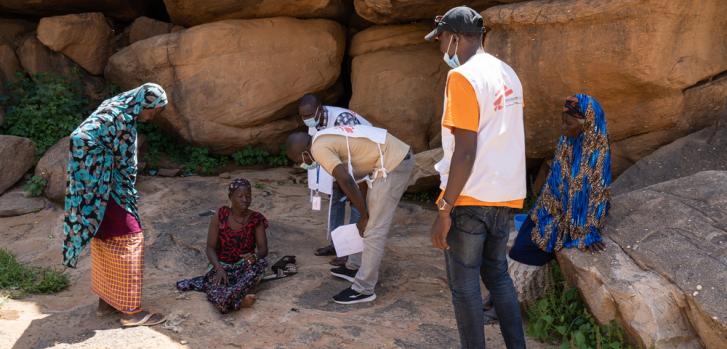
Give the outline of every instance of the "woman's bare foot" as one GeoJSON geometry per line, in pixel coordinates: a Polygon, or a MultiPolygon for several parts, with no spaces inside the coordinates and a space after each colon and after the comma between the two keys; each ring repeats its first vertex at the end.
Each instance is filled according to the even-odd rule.
{"type": "Polygon", "coordinates": [[[116,312],[116,309],[101,299],[99,297],[98,307],[96,313],[97,316],[100,317],[107,316],[112,314],[116,312]]]}
{"type": "Polygon", "coordinates": [[[255,294],[248,294],[244,296],[242,304],[242,307],[246,308],[250,307],[256,302],[256,298],[255,294]]]}
{"type": "Polygon", "coordinates": [[[161,314],[157,313],[150,313],[146,311],[142,311],[134,314],[125,314],[122,319],[121,323],[123,327],[144,326],[152,326],[157,325],[163,323],[167,318],[161,314]]]}

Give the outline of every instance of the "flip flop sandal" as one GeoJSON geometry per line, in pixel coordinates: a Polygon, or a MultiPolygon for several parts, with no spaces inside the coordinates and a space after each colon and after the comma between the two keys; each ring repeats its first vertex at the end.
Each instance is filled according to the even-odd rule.
{"type": "Polygon", "coordinates": [[[277,262],[271,267],[273,274],[265,276],[260,281],[270,281],[284,278],[293,275],[297,274],[296,256],[284,256],[277,262]]]}
{"type": "Polygon", "coordinates": [[[294,256],[286,255],[280,259],[274,264],[271,266],[271,270],[275,273],[278,273],[279,268],[284,270],[287,265],[290,264],[296,264],[296,257],[294,256]]]}
{"type": "Polygon", "coordinates": [[[166,321],[166,317],[160,314],[156,313],[148,313],[145,317],[140,320],[136,322],[127,322],[123,320],[121,322],[122,327],[127,327],[148,326],[153,326],[158,325],[166,321]],[[150,321],[155,315],[161,317],[161,319],[156,321],[150,322],[150,321]]]}
{"type": "Polygon", "coordinates": [[[332,245],[328,245],[330,246],[323,247],[316,250],[314,254],[317,256],[332,256],[336,255],[335,249],[332,245]]]}

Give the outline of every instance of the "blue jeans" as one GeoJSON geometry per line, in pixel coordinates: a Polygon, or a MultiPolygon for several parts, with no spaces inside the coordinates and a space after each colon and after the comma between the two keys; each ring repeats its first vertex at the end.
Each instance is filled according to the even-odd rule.
{"type": "MultiPolygon", "coordinates": [[[[346,204],[349,200],[342,200],[345,196],[345,194],[336,183],[334,185],[332,190],[331,201],[329,211],[329,221],[328,240],[330,241],[331,238],[330,233],[337,228],[344,224],[346,204]]],[[[360,214],[354,206],[350,204],[351,210],[349,224],[353,224],[357,223],[360,217],[360,214]]]]}
{"type": "Polygon", "coordinates": [[[483,303],[480,288],[480,277],[490,292],[498,316],[503,337],[508,349],[526,347],[519,304],[513,283],[507,271],[506,246],[508,239],[508,228],[510,217],[510,209],[502,207],[457,206],[452,213],[452,225],[447,240],[450,248],[445,253],[449,284],[462,348],[472,349],[485,347],[483,303]]]}

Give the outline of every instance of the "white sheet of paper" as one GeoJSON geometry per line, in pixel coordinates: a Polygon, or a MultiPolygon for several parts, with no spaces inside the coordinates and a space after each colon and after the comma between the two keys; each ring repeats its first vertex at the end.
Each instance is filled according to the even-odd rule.
{"type": "Polygon", "coordinates": [[[356,224],[351,224],[349,225],[343,225],[334,230],[331,234],[331,237],[336,251],[337,257],[341,257],[362,252],[363,250],[364,242],[359,233],[356,224]]]}

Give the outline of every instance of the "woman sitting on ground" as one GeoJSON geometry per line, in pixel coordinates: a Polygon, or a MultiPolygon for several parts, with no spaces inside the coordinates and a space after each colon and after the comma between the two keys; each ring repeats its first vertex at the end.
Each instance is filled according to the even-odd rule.
{"type": "Polygon", "coordinates": [[[249,209],[251,201],[251,186],[248,180],[237,178],[229,186],[229,197],[232,207],[222,206],[212,218],[209,226],[206,252],[211,267],[205,275],[177,282],[176,287],[181,291],[195,291],[206,292],[208,300],[223,313],[251,306],[255,301],[255,296],[252,292],[261,279],[267,266],[266,257],[268,253],[266,233],[268,222],[262,214],[249,209]]]}

